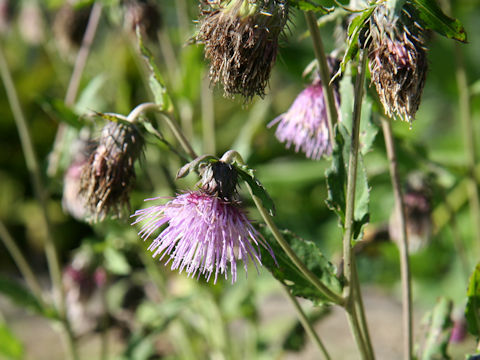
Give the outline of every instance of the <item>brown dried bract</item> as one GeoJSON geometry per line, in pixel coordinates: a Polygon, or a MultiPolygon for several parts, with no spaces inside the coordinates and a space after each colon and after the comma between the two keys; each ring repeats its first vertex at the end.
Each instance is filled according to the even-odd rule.
{"type": "Polygon", "coordinates": [[[83,167],[81,177],[80,194],[85,200],[85,204],[90,220],[95,221],[101,221],[110,213],[115,217],[120,217],[125,206],[129,204],[129,194],[133,186],[135,178],[134,164],[141,154],[143,150],[144,141],[142,136],[135,126],[111,122],[104,127],[97,147],[83,167]]]}
{"type": "Polygon", "coordinates": [[[217,3],[209,3],[209,9],[203,11],[204,16],[201,20],[201,24],[197,40],[205,44],[205,57],[210,60],[210,79],[212,84],[223,83],[225,97],[232,97],[236,94],[240,94],[249,100],[255,95],[264,96],[272,68],[276,60],[279,37],[286,23],[287,17],[287,7],[283,1],[266,1],[262,4],[251,4],[246,0],[230,0],[225,8],[217,3]],[[256,6],[256,11],[245,15],[241,11],[250,6],[256,6]]]}
{"type": "Polygon", "coordinates": [[[390,19],[382,5],[375,10],[371,20],[370,33],[371,38],[369,56],[369,64],[372,82],[375,86],[386,113],[390,117],[398,116],[403,120],[411,122],[414,118],[420,104],[422,94],[425,83],[428,65],[426,51],[421,37],[422,29],[417,27],[413,29],[403,24],[399,18],[390,19]]]}

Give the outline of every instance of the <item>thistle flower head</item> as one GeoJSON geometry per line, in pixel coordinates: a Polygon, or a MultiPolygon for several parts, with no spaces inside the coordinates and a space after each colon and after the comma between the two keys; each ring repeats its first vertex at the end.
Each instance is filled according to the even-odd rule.
{"type": "MultiPolygon", "coordinates": [[[[329,136],[327,112],[327,107],[325,101],[321,82],[317,79],[314,83],[310,85],[299,94],[287,112],[279,116],[268,124],[268,128],[277,125],[275,135],[280,142],[285,143],[287,148],[294,146],[296,152],[303,151],[307,157],[318,161],[322,155],[331,153],[331,146],[329,136]]],[[[340,99],[338,91],[334,89],[334,94],[337,107],[339,109],[340,99]]]]}
{"type": "MultiPolygon", "coordinates": [[[[426,51],[423,45],[423,31],[416,22],[408,21],[390,13],[385,5],[379,5],[374,11],[370,20],[370,34],[371,40],[369,54],[369,65],[372,82],[375,86],[386,113],[390,117],[398,116],[403,120],[411,122],[414,118],[419,106],[428,68],[426,51]]],[[[408,16],[405,11],[404,17],[408,16]]]]}
{"type": "Polygon", "coordinates": [[[210,79],[213,84],[222,83],[224,90],[225,96],[232,97],[236,94],[240,94],[248,100],[256,95],[264,96],[272,68],[276,59],[278,47],[278,39],[287,21],[288,11],[287,0],[217,0],[204,2],[199,32],[197,40],[205,44],[205,57],[210,60],[210,79]]]}
{"type": "Polygon", "coordinates": [[[85,205],[90,218],[95,221],[102,220],[110,213],[115,216],[121,216],[123,207],[129,203],[129,194],[135,179],[134,163],[142,153],[144,143],[143,138],[137,127],[132,124],[109,122],[103,129],[97,146],[82,169],[80,188],[80,194],[85,200],[85,205]]]}
{"type": "Polygon", "coordinates": [[[152,0],[128,0],[124,2],[125,12],[124,25],[126,29],[135,33],[138,26],[142,36],[147,37],[151,40],[155,40],[158,31],[161,25],[161,15],[158,7],[152,0]]]}
{"type": "Polygon", "coordinates": [[[219,274],[227,278],[230,271],[232,283],[236,281],[237,275],[237,262],[242,260],[246,272],[250,258],[257,268],[261,261],[259,246],[266,248],[274,259],[273,253],[270,247],[252,225],[243,211],[235,204],[224,200],[200,190],[179,195],[164,205],[157,205],[138,211],[133,215],[138,217],[134,223],[145,222],[139,234],[144,240],[151,237],[155,231],[168,224],[166,228],[156,237],[147,249],[153,252],[153,257],[160,256],[160,261],[168,254],[167,264],[171,262],[171,270],[186,271],[189,276],[199,278],[202,274],[208,282],[213,274],[215,283],[219,274]]]}

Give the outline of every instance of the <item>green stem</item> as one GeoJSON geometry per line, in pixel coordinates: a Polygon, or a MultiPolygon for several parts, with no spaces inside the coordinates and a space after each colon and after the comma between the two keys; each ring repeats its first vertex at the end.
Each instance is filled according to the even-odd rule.
{"type": "Polygon", "coordinates": [[[334,136],[333,129],[338,117],[332,85],[330,82],[331,77],[326,57],[322,40],[315,15],[312,11],[307,11],[305,14],[306,21],[312,38],[315,54],[318,62],[320,77],[322,83],[323,93],[327,107],[327,122],[331,145],[334,141],[334,136]]]}
{"type": "Polygon", "coordinates": [[[201,106],[202,114],[203,145],[203,152],[206,154],[216,154],[216,140],[215,125],[214,102],[212,92],[209,87],[210,87],[210,82],[208,76],[204,76],[202,80],[201,106]]]}
{"type": "Polygon", "coordinates": [[[19,270],[26,282],[30,289],[41,302],[43,297],[43,296],[40,284],[39,284],[38,280],[28,262],[22,253],[20,249],[4,224],[0,219],[0,237],[13,259],[19,270]]]}
{"type": "Polygon", "coordinates": [[[287,286],[283,283],[281,283],[283,289],[287,296],[290,300],[296,311],[300,321],[303,327],[312,340],[317,346],[325,359],[329,360],[331,359],[329,355],[327,350],[307,317],[297,300],[295,296],[292,295],[287,286]]]}
{"type": "Polygon", "coordinates": [[[470,94],[463,53],[460,44],[455,43],[456,76],[459,95],[459,110],[462,126],[463,141],[465,146],[465,151],[467,155],[468,170],[468,179],[469,203],[471,215],[475,230],[476,243],[478,249],[480,246],[480,201],[478,187],[475,177],[475,167],[477,162],[475,138],[475,130],[471,113],[470,94]]]}
{"type": "Polygon", "coordinates": [[[395,151],[395,145],[390,122],[386,119],[382,119],[382,127],[384,135],[387,154],[389,161],[391,180],[395,198],[395,215],[398,216],[399,224],[401,229],[399,246],[400,254],[400,260],[402,287],[403,328],[404,336],[404,359],[411,359],[413,354],[413,324],[411,282],[408,248],[408,238],[406,226],[405,209],[401,185],[400,184],[398,169],[398,164],[395,151]]]}
{"type": "Polygon", "coordinates": [[[281,247],[296,266],[313,285],[327,298],[334,303],[340,305],[344,304],[341,296],[333,292],[320,281],[305,265],[298,257],[288,243],[284,238],[266,209],[264,208],[260,199],[255,195],[253,193],[249,185],[246,184],[250,194],[256,206],[264,221],[281,247]]]}
{"type": "Polygon", "coordinates": [[[352,254],[353,268],[352,266],[353,274],[353,281],[354,286],[353,293],[353,300],[358,318],[360,329],[364,343],[365,343],[367,352],[370,359],[374,359],[374,352],[370,337],[368,326],[366,319],[363,301],[356,263],[355,258],[355,254],[352,254]]]}
{"type": "Polygon", "coordinates": [[[48,215],[47,202],[47,195],[43,183],[40,170],[25,117],[21,108],[20,104],[7,62],[3,53],[2,47],[0,45],[0,72],[6,91],[8,99],[18,131],[27,167],[37,199],[40,205],[42,212],[42,219],[47,230],[47,235],[45,245],[45,250],[50,276],[52,283],[58,311],[60,316],[64,323],[64,334],[67,340],[67,348],[72,359],[78,359],[78,355],[76,349],[74,341],[66,315],[66,307],[61,274],[61,268],[55,244],[52,226],[48,215]]]}
{"type": "Polygon", "coordinates": [[[359,133],[362,103],[364,92],[364,86],[367,57],[364,51],[360,51],[358,70],[355,86],[354,108],[352,118],[352,126],[351,141],[347,179],[345,221],[345,225],[343,241],[343,267],[345,282],[343,296],[346,303],[346,310],[349,321],[354,337],[364,359],[369,359],[368,346],[365,344],[370,342],[367,338],[368,332],[362,333],[355,309],[361,306],[361,305],[352,294],[356,285],[352,283],[359,280],[352,276],[356,271],[351,268],[355,266],[353,259],[352,248],[354,218],[356,183],[359,146],[359,133]]]}
{"type": "Polygon", "coordinates": [[[198,156],[191,146],[189,142],[183,134],[180,128],[172,115],[168,113],[162,112],[162,114],[170,129],[179,142],[182,147],[187,154],[193,159],[197,158],[198,156]]]}

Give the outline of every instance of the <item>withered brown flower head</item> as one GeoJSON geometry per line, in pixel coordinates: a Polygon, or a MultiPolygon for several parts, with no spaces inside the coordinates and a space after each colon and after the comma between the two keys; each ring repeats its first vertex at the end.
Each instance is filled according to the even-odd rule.
{"type": "Polygon", "coordinates": [[[92,7],[91,5],[75,8],[73,4],[66,2],[56,14],[54,19],[53,30],[55,37],[62,51],[67,52],[77,49],[81,45],[83,38],[89,19],[92,7]]]}
{"type": "Polygon", "coordinates": [[[210,79],[213,84],[222,83],[225,96],[232,97],[236,94],[241,94],[248,102],[254,95],[264,96],[272,68],[275,62],[277,54],[279,37],[287,21],[288,13],[288,6],[286,0],[229,0],[217,1],[203,1],[202,17],[200,21],[200,28],[197,40],[205,45],[205,57],[210,60],[210,79]]]}
{"type": "Polygon", "coordinates": [[[389,13],[385,5],[380,5],[374,11],[370,20],[370,35],[371,39],[369,53],[369,64],[372,82],[375,86],[386,113],[390,117],[398,116],[403,120],[411,122],[414,118],[420,104],[421,97],[425,82],[428,64],[426,50],[423,44],[423,31],[416,22],[408,18],[408,13],[404,12],[401,18],[389,13]]]}
{"type": "Polygon", "coordinates": [[[138,26],[143,37],[148,37],[151,41],[157,39],[157,32],[161,26],[162,22],[160,10],[155,2],[150,0],[126,0],[124,4],[125,9],[124,26],[135,34],[137,26],[138,26]]]}
{"type": "Polygon", "coordinates": [[[103,129],[97,146],[82,169],[80,188],[80,194],[85,200],[85,205],[90,221],[101,221],[109,214],[115,217],[120,217],[125,206],[129,204],[129,194],[135,179],[134,163],[142,154],[144,142],[142,135],[134,125],[113,122],[109,122],[103,129]]]}

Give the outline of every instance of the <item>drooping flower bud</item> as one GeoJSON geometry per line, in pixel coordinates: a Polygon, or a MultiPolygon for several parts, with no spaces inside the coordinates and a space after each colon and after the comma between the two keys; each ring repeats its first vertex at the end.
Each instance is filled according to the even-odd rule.
{"type": "MultiPolygon", "coordinates": [[[[431,193],[426,181],[423,176],[417,173],[413,173],[408,178],[406,190],[403,196],[404,202],[408,244],[408,249],[410,253],[415,253],[425,248],[430,242],[433,230],[432,214],[431,197],[431,193]]],[[[399,215],[395,210],[390,217],[389,226],[389,231],[391,239],[398,245],[400,243],[401,233],[399,215]]]]}
{"type": "Polygon", "coordinates": [[[210,195],[219,197],[221,199],[228,201],[233,200],[236,192],[237,181],[238,175],[235,167],[222,161],[218,161],[208,165],[203,168],[201,184],[201,189],[210,195]]]}
{"type": "Polygon", "coordinates": [[[73,50],[75,50],[81,45],[88,23],[92,7],[92,5],[75,8],[72,4],[68,2],[60,8],[55,17],[53,26],[53,30],[55,37],[58,42],[59,47],[63,52],[68,53],[73,50]]]}
{"type": "MultiPolygon", "coordinates": [[[[296,152],[302,151],[307,157],[318,161],[323,155],[327,155],[331,153],[331,144],[328,127],[327,108],[325,101],[322,85],[320,79],[317,79],[299,94],[287,112],[279,116],[268,124],[268,128],[277,125],[275,134],[279,141],[286,144],[287,149],[293,145],[296,152]]],[[[338,110],[340,106],[340,96],[337,88],[335,86],[334,91],[335,102],[338,110]]]]}
{"type": "Polygon", "coordinates": [[[158,6],[152,0],[127,0],[124,4],[125,9],[124,26],[128,31],[135,33],[138,26],[142,36],[147,37],[151,40],[155,40],[156,38],[157,32],[161,26],[162,22],[161,15],[158,6]]]}
{"type": "Polygon", "coordinates": [[[411,122],[414,118],[420,103],[421,97],[425,82],[427,69],[427,57],[423,39],[424,31],[417,23],[407,17],[408,13],[404,12],[401,18],[391,13],[385,5],[378,5],[374,11],[370,20],[370,35],[371,39],[369,53],[369,65],[372,82],[375,86],[386,113],[390,117],[398,116],[403,120],[411,122]]]}
{"type": "Polygon", "coordinates": [[[144,143],[143,136],[135,125],[113,122],[109,122],[103,129],[97,146],[82,169],[80,189],[80,194],[85,198],[85,205],[91,221],[102,221],[110,212],[113,216],[120,217],[125,206],[129,204],[129,194],[135,179],[134,163],[142,154],[144,143]]]}
{"type": "Polygon", "coordinates": [[[213,84],[222,83],[225,96],[232,97],[236,94],[241,94],[248,100],[256,95],[264,96],[272,68],[276,59],[278,48],[278,39],[287,21],[288,13],[288,5],[286,0],[224,0],[222,1],[203,1],[204,5],[197,40],[205,44],[205,57],[210,60],[210,79],[213,84]]]}

